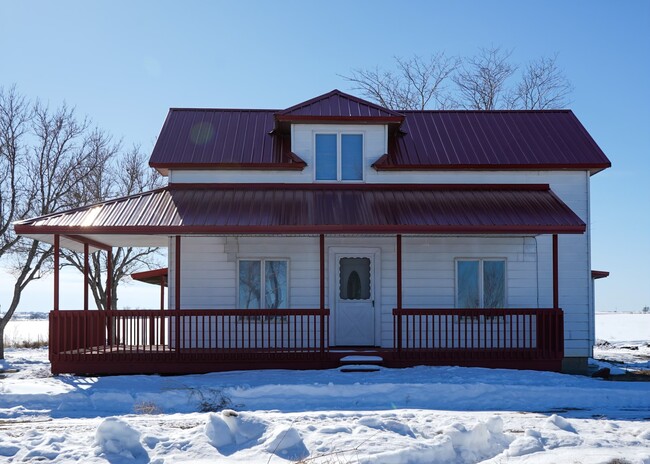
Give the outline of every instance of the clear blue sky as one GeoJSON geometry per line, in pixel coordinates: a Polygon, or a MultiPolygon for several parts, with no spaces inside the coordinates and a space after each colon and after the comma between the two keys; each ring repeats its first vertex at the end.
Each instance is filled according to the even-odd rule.
{"type": "MultiPolygon", "coordinates": [[[[571,107],[613,163],[613,168],[592,177],[593,268],[612,271],[610,277],[597,283],[597,309],[637,310],[650,303],[650,188],[647,178],[650,168],[650,1],[395,1],[173,1],[58,1],[17,1],[0,3],[0,87],[16,83],[21,93],[58,105],[63,99],[94,120],[101,127],[130,143],[139,143],[145,151],[150,151],[169,107],[244,107],[283,108],[332,89],[350,90],[350,86],[341,76],[356,67],[391,66],[393,56],[424,55],[439,51],[468,57],[480,46],[498,45],[514,49],[513,60],[521,62],[544,55],[559,53],[559,63],[575,86],[571,107]]],[[[41,304],[49,310],[51,297],[34,296],[26,297],[22,310],[41,304]]],[[[6,307],[10,280],[1,279],[0,304],[6,307]]],[[[136,300],[134,306],[156,305],[136,300]]]]}

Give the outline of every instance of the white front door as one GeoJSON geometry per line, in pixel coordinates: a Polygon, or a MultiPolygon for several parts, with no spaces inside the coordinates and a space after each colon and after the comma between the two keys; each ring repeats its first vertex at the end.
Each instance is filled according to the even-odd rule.
{"type": "Polygon", "coordinates": [[[375,264],[374,254],[354,253],[335,253],[335,274],[333,280],[335,287],[335,344],[341,346],[370,346],[375,345],[375,264]]]}

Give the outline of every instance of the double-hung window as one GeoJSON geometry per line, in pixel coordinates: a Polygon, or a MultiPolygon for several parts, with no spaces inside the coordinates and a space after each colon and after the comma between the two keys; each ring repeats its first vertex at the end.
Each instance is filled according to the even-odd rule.
{"type": "Polygon", "coordinates": [[[276,259],[240,259],[239,263],[238,276],[238,291],[239,307],[243,309],[288,309],[288,261],[276,259]]]}
{"type": "Polygon", "coordinates": [[[499,259],[457,259],[456,264],[456,308],[506,308],[506,269],[505,260],[499,259]]]}
{"type": "Polygon", "coordinates": [[[363,180],[363,134],[341,133],[320,133],[315,135],[315,178],[319,181],[359,181],[363,180]]]}

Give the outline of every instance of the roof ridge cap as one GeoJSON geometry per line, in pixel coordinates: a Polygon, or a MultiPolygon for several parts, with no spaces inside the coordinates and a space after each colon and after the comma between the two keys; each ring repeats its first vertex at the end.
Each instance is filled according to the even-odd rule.
{"type": "Polygon", "coordinates": [[[280,110],[275,109],[247,108],[204,108],[176,107],[170,107],[168,111],[195,111],[199,112],[203,111],[207,112],[212,111],[235,112],[267,112],[274,113],[280,110]]]}
{"type": "Polygon", "coordinates": [[[482,114],[491,113],[572,113],[571,109],[567,108],[565,109],[541,109],[537,110],[531,109],[505,109],[485,110],[467,109],[463,109],[427,110],[429,109],[421,110],[400,110],[404,113],[475,113],[484,113],[482,114]]]}

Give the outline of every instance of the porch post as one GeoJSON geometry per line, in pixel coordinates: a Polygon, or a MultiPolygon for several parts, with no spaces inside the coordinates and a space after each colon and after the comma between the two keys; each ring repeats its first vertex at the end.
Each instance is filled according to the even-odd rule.
{"type": "Polygon", "coordinates": [[[58,312],[59,308],[59,264],[60,256],[59,258],[60,250],[60,237],[57,233],[54,236],[54,291],[53,310],[58,312]]]}
{"type": "Polygon", "coordinates": [[[402,347],[402,316],[401,312],[402,306],[402,237],[399,233],[396,237],[396,253],[397,281],[396,283],[397,287],[397,303],[396,301],[397,309],[397,344],[398,358],[401,353],[402,347]]]}
{"type": "Polygon", "coordinates": [[[84,309],[86,312],[89,308],[89,296],[88,291],[89,283],[88,279],[89,269],[89,247],[88,243],[84,243],[84,309]]]}
{"type": "Polygon", "coordinates": [[[180,341],[181,333],[180,326],[181,318],[180,307],[181,297],[180,293],[181,279],[181,236],[176,235],[175,240],[175,296],[174,300],[176,320],[175,327],[175,333],[177,354],[180,355],[180,341]]]}
{"type": "Polygon", "coordinates": [[[558,235],[554,233],[552,242],[553,264],[553,308],[559,308],[559,286],[558,267],[559,269],[558,260],[559,260],[558,253],[558,235]]]}
{"type": "MultiPolygon", "coordinates": [[[[165,319],[164,314],[161,314],[160,323],[160,344],[163,344],[165,339],[165,319]]],[[[161,291],[160,310],[164,312],[164,295],[165,277],[161,275],[160,280],[161,291]]]]}
{"type": "Polygon", "coordinates": [[[166,277],[162,276],[160,278],[160,290],[161,288],[160,297],[160,310],[164,310],[164,294],[165,282],[165,278],[166,277]]]}
{"type": "Polygon", "coordinates": [[[107,323],[108,327],[108,336],[109,346],[113,346],[117,337],[116,338],[115,329],[117,324],[114,325],[114,321],[112,317],[110,312],[112,309],[112,250],[113,249],[109,248],[106,250],[107,254],[107,266],[106,289],[106,311],[108,311],[107,323]]]}
{"type": "Polygon", "coordinates": [[[325,348],[325,315],[324,311],[325,293],[325,285],[324,281],[325,275],[325,265],[324,252],[325,248],[324,243],[324,234],[320,234],[319,241],[320,269],[320,351],[322,356],[324,356],[325,348]]]}
{"type": "Polygon", "coordinates": [[[112,307],[112,283],[113,285],[112,278],[112,249],[108,248],[107,251],[107,266],[106,289],[106,309],[111,311],[112,307]]]}

